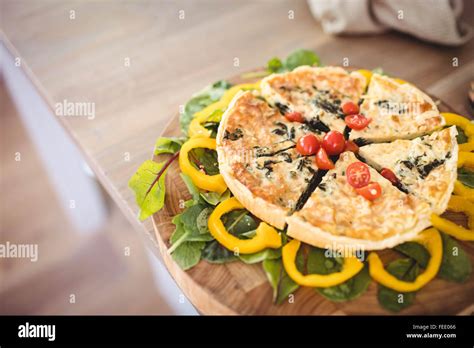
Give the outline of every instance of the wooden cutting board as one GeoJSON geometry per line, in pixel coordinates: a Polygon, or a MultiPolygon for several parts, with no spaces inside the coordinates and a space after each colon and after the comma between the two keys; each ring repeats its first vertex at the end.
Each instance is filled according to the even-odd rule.
{"type": "MultiPolygon", "coordinates": [[[[164,208],[153,215],[153,223],[160,250],[167,268],[183,292],[201,314],[236,314],[249,315],[253,314],[312,315],[374,315],[393,314],[380,307],[377,298],[377,285],[373,280],[366,292],[360,297],[352,301],[338,303],[329,301],[311,288],[300,288],[294,294],[293,301],[276,305],[272,303],[272,289],[260,264],[248,265],[238,261],[220,265],[212,264],[202,261],[192,269],[184,271],[173,261],[167,250],[170,246],[169,239],[175,227],[171,220],[176,214],[181,213],[180,201],[192,198],[180,176],[178,161],[174,161],[170,166],[166,178],[166,195],[164,208]]],[[[474,314],[474,275],[466,282],[461,284],[435,279],[417,293],[415,303],[399,314],[474,314]]],[[[161,136],[180,136],[179,115],[174,115],[161,136]]],[[[474,243],[460,243],[470,256],[471,262],[474,263],[474,243]]],[[[466,220],[461,214],[445,213],[451,220],[464,225],[466,220]]],[[[233,84],[254,82],[255,78],[243,80],[239,75],[227,80],[233,84]]],[[[442,101],[438,106],[442,112],[456,112],[442,101]]],[[[155,161],[165,161],[168,155],[154,156],[155,161]]]]}

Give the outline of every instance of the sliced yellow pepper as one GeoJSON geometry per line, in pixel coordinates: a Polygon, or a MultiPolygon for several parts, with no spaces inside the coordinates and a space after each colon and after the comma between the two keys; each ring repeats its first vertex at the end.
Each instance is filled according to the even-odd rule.
{"type": "Polygon", "coordinates": [[[295,261],[301,242],[295,239],[294,239],[283,247],[282,252],[283,265],[290,278],[298,284],[302,286],[325,288],[341,284],[353,277],[362,270],[363,266],[362,262],[354,256],[344,258],[344,263],[341,271],[326,275],[314,274],[303,275],[297,268],[295,261]]]}
{"type": "Polygon", "coordinates": [[[458,180],[456,180],[454,186],[454,193],[461,196],[466,199],[472,202],[474,202],[474,189],[471,188],[465,185],[461,182],[458,180]]]}
{"type": "Polygon", "coordinates": [[[255,83],[241,84],[237,85],[230,88],[224,93],[220,100],[214,103],[209,105],[202,110],[194,114],[194,117],[189,126],[188,135],[191,137],[210,137],[211,132],[201,125],[202,123],[206,121],[209,116],[217,110],[225,110],[228,106],[234,97],[239,91],[244,90],[260,90],[260,81],[255,83]]]}
{"type": "Polygon", "coordinates": [[[474,204],[465,198],[461,196],[453,195],[448,203],[448,210],[456,212],[462,212],[466,214],[468,218],[468,225],[470,230],[474,230],[474,204]]]}
{"type": "Polygon", "coordinates": [[[458,158],[457,167],[466,167],[473,168],[474,170],[474,153],[467,152],[463,151],[459,151],[458,158]]]}
{"type": "Polygon", "coordinates": [[[400,280],[385,270],[384,266],[377,253],[371,252],[368,257],[369,267],[369,273],[373,279],[385,287],[401,292],[411,292],[419,290],[435,277],[437,274],[441,264],[443,250],[441,237],[438,231],[433,228],[424,231],[413,241],[422,244],[430,253],[431,257],[425,270],[422,274],[418,275],[414,282],[407,282],[400,280]]]}
{"type": "MultiPolygon", "coordinates": [[[[447,125],[455,125],[461,128],[465,133],[468,137],[470,137],[474,136],[474,124],[467,118],[457,114],[451,113],[441,113],[445,120],[447,125]]],[[[470,140],[474,140],[474,139],[470,139],[470,140]]]]}
{"type": "Polygon", "coordinates": [[[458,225],[453,222],[443,218],[433,213],[431,217],[431,222],[433,226],[445,233],[450,235],[460,240],[467,241],[474,241],[474,230],[470,230],[458,225]]]}
{"type": "Polygon", "coordinates": [[[210,137],[211,133],[212,132],[201,125],[206,121],[207,117],[207,115],[200,115],[202,116],[194,117],[192,120],[189,125],[188,132],[188,136],[192,138],[201,137],[210,137]]]}
{"type": "Polygon", "coordinates": [[[234,196],[220,203],[211,214],[208,221],[208,225],[211,235],[222,245],[229,250],[243,254],[250,254],[269,248],[277,248],[281,247],[281,237],[275,229],[264,222],[261,222],[256,230],[256,235],[251,239],[246,240],[237,238],[228,232],[221,220],[221,217],[225,214],[233,210],[245,208],[234,196]]]}
{"type": "Polygon", "coordinates": [[[394,80],[400,84],[407,84],[408,82],[402,79],[398,78],[394,78],[394,80]]]}
{"type": "Polygon", "coordinates": [[[366,79],[366,86],[368,86],[370,82],[371,78],[373,74],[372,71],[365,69],[360,69],[356,71],[363,75],[366,79]]]}
{"type": "Polygon", "coordinates": [[[462,151],[469,152],[474,151],[474,137],[472,136],[470,136],[468,142],[461,144],[459,144],[459,150],[462,151]],[[470,139],[472,138],[473,140],[470,139]]]}
{"type": "Polygon", "coordinates": [[[212,175],[208,175],[195,168],[191,163],[189,159],[189,152],[196,148],[205,148],[215,150],[216,148],[216,140],[211,138],[191,138],[183,144],[180,151],[179,160],[180,169],[184,174],[188,175],[196,186],[202,189],[210,191],[217,192],[222,194],[227,188],[226,184],[221,174],[212,175]]]}

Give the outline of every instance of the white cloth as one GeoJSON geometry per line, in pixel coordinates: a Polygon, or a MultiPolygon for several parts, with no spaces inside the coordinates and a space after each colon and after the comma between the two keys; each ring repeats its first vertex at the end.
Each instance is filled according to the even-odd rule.
{"type": "Polygon", "coordinates": [[[309,7],[314,17],[321,22],[324,31],[333,34],[339,34],[346,33],[351,34],[376,33],[391,29],[410,34],[424,40],[446,45],[460,45],[470,40],[473,35],[473,28],[460,20],[463,6],[462,0],[336,0],[308,0],[309,7]]]}

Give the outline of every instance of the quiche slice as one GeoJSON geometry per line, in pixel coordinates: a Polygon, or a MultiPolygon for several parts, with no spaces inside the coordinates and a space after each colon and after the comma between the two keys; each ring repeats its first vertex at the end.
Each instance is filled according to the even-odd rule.
{"type": "Polygon", "coordinates": [[[371,181],[379,183],[382,189],[382,195],[371,202],[359,194],[348,182],[346,176],[346,169],[350,164],[359,161],[352,152],[344,152],[340,157],[336,164],[335,168],[327,172],[321,182],[300,211],[287,218],[288,227],[287,234],[292,237],[309,244],[323,248],[337,250],[348,248],[352,250],[375,250],[389,248],[412,239],[421,231],[431,225],[430,220],[431,211],[428,204],[414,196],[403,193],[395,187],[375,170],[369,167],[371,181]]]}
{"type": "Polygon", "coordinates": [[[397,140],[391,143],[374,144],[361,147],[359,153],[368,163],[378,170],[386,168],[392,171],[405,189],[409,192],[429,203],[433,212],[440,215],[446,210],[457,175],[457,168],[458,146],[456,138],[457,132],[456,127],[454,126],[411,140],[397,140]]]}
{"type": "Polygon", "coordinates": [[[300,112],[311,128],[324,131],[336,130],[342,133],[345,128],[344,115],[341,108],[342,104],[347,101],[358,103],[367,85],[365,76],[357,72],[349,73],[341,67],[316,67],[302,66],[290,72],[270,75],[261,81],[261,93],[270,104],[278,107],[283,114],[293,111],[300,112]]]}
{"type": "MultiPolygon", "coordinates": [[[[247,91],[236,95],[224,114],[220,123],[216,140],[219,166],[220,172],[230,190],[245,207],[255,216],[280,229],[284,228],[286,216],[296,208],[300,198],[316,179],[318,170],[315,164],[314,156],[301,156],[295,149],[296,140],[301,136],[312,132],[304,124],[288,121],[277,109],[270,106],[256,94],[247,91]]],[[[318,137],[322,137],[324,133],[314,133],[318,137]]]]}
{"type": "Polygon", "coordinates": [[[394,79],[378,74],[373,74],[366,94],[360,107],[360,113],[372,120],[367,127],[361,130],[352,130],[350,134],[350,139],[361,145],[376,142],[383,142],[392,141],[398,139],[411,139],[431,132],[441,127],[445,124],[444,118],[440,114],[433,100],[427,95],[411,84],[407,83],[400,83],[394,79]]]}

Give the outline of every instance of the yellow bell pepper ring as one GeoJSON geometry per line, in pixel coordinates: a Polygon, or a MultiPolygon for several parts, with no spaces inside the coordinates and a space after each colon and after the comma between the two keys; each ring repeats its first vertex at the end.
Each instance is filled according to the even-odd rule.
{"type": "Polygon", "coordinates": [[[229,250],[242,254],[250,254],[269,248],[277,248],[281,247],[281,237],[275,229],[264,222],[261,222],[256,230],[256,235],[250,239],[240,239],[228,232],[221,220],[221,217],[225,214],[233,210],[245,208],[234,196],[220,203],[211,214],[208,221],[208,225],[211,235],[223,246],[229,250]]]}
{"type": "Polygon", "coordinates": [[[260,81],[256,82],[257,83],[240,84],[232,87],[225,92],[219,101],[209,105],[202,110],[197,112],[193,115],[193,119],[189,125],[188,134],[189,137],[210,137],[211,133],[209,130],[202,126],[202,123],[206,121],[208,117],[212,115],[216,110],[225,110],[228,106],[237,93],[241,90],[260,89],[260,81]]]}
{"type": "Polygon", "coordinates": [[[474,231],[474,203],[471,202],[465,198],[461,196],[453,195],[448,203],[448,210],[456,212],[462,212],[466,214],[468,218],[468,223],[469,229],[474,231]]]}
{"type": "Polygon", "coordinates": [[[222,96],[220,100],[206,107],[202,110],[194,114],[194,118],[195,117],[205,116],[206,119],[209,116],[215,111],[221,109],[225,109],[230,103],[236,94],[241,90],[247,90],[256,89],[256,90],[260,89],[260,81],[254,83],[242,84],[236,85],[228,89],[222,96]]]}
{"type": "Polygon", "coordinates": [[[179,160],[180,169],[184,174],[188,175],[196,186],[202,189],[222,194],[227,188],[226,184],[221,174],[212,175],[208,175],[195,168],[191,163],[189,159],[189,152],[196,148],[205,148],[215,150],[216,148],[216,140],[211,138],[192,138],[183,144],[180,151],[179,160]]]}
{"type": "Polygon", "coordinates": [[[341,271],[326,275],[314,274],[303,275],[297,268],[295,261],[301,242],[295,239],[293,239],[282,248],[282,256],[284,268],[291,279],[301,286],[325,288],[341,284],[353,277],[362,270],[363,266],[362,262],[354,256],[344,258],[344,263],[341,271]]]}
{"type": "Polygon", "coordinates": [[[471,188],[465,185],[461,182],[459,180],[455,180],[454,188],[453,192],[457,195],[459,195],[468,200],[472,202],[474,202],[474,189],[471,188]]]}
{"type": "Polygon", "coordinates": [[[197,117],[193,118],[189,125],[188,132],[188,136],[192,138],[197,137],[210,137],[211,135],[211,131],[202,126],[202,123],[206,121],[207,117],[207,115],[202,115],[197,117]]]}
{"type": "Polygon", "coordinates": [[[467,229],[437,215],[433,214],[431,217],[431,222],[434,227],[451,236],[457,239],[465,241],[474,241],[474,231],[467,229]]]}
{"type": "Polygon", "coordinates": [[[457,167],[465,167],[474,168],[474,153],[467,152],[463,151],[459,151],[458,158],[457,167]]]}
{"type": "Polygon", "coordinates": [[[455,125],[461,128],[465,132],[468,137],[474,136],[474,124],[467,118],[457,114],[451,113],[441,113],[441,114],[445,120],[447,125],[455,125]]]}
{"type": "Polygon", "coordinates": [[[418,275],[414,282],[406,282],[399,279],[386,271],[382,262],[377,253],[371,252],[368,257],[369,267],[369,272],[371,276],[375,281],[388,288],[401,292],[411,292],[419,290],[434,278],[435,278],[441,265],[443,248],[440,234],[436,229],[432,228],[424,231],[413,241],[422,244],[430,253],[431,257],[425,270],[422,274],[418,275]]]}
{"type": "Polygon", "coordinates": [[[459,150],[462,151],[469,152],[474,151],[474,136],[473,138],[471,135],[470,139],[472,138],[473,140],[469,140],[468,142],[461,144],[459,144],[459,150]]]}
{"type": "Polygon", "coordinates": [[[366,79],[366,86],[368,86],[370,82],[371,78],[373,74],[372,71],[365,69],[359,69],[361,70],[357,70],[357,72],[363,75],[366,79]]]}

